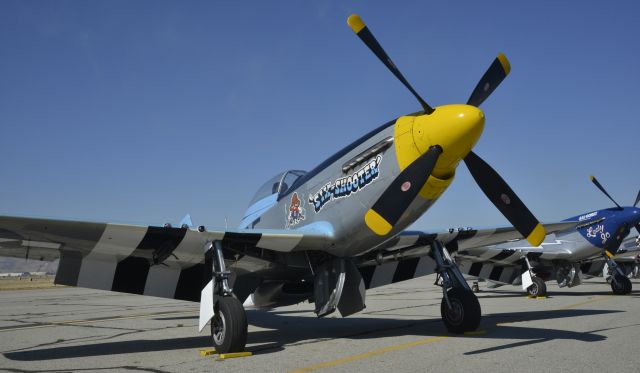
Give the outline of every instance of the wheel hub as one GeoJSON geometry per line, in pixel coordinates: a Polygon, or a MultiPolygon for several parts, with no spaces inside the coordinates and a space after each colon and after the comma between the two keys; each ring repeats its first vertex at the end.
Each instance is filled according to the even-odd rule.
{"type": "Polygon", "coordinates": [[[451,307],[447,309],[446,315],[448,319],[452,324],[459,325],[462,321],[464,317],[464,310],[461,303],[456,299],[450,299],[451,307]]]}
{"type": "Polygon", "coordinates": [[[221,345],[223,342],[225,337],[226,323],[224,315],[219,311],[214,317],[212,321],[214,326],[213,329],[213,339],[216,345],[221,345]]]}

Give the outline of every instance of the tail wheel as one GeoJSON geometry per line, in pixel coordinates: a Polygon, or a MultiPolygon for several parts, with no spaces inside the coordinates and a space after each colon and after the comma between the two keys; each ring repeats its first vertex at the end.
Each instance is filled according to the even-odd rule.
{"type": "Polygon", "coordinates": [[[481,315],[481,308],[477,298],[472,291],[461,288],[452,288],[447,293],[451,308],[443,297],[441,304],[441,313],[444,324],[449,332],[458,334],[477,329],[480,323],[481,315]]]}
{"type": "Polygon", "coordinates": [[[213,344],[217,353],[243,352],[246,344],[248,327],[245,310],[239,300],[230,296],[220,297],[215,314],[211,321],[211,332],[213,344]]]}
{"type": "Polygon", "coordinates": [[[547,291],[546,284],[542,279],[536,276],[532,276],[532,284],[527,288],[527,292],[529,296],[536,297],[542,297],[547,295],[547,291]]]}
{"type": "Polygon", "coordinates": [[[622,295],[629,294],[632,289],[632,284],[629,278],[616,274],[614,279],[613,277],[611,282],[611,286],[612,290],[615,295],[622,295]]]}

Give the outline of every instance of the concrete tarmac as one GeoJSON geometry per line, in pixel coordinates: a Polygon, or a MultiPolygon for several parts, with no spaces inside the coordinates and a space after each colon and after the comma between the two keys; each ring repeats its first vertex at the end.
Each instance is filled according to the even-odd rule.
{"type": "Polygon", "coordinates": [[[549,282],[550,297],[546,299],[527,299],[517,287],[508,286],[489,291],[481,282],[479,296],[483,314],[480,331],[469,335],[452,335],[447,333],[440,319],[441,289],[432,285],[435,277],[430,276],[369,291],[367,295],[367,309],[348,318],[333,317],[317,319],[313,313],[313,305],[306,303],[268,311],[248,310],[249,336],[247,351],[254,352],[252,357],[220,360],[216,355],[201,357],[199,351],[210,347],[208,328],[201,335],[197,332],[198,304],[164,299],[76,288],[0,292],[0,370],[11,372],[65,372],[70,371],[215,372],[304,372],[319,371],[414,372],[418,371],[451,372],[604,372],[639,372],[640,366],[637,340],[640,333],[640,282],[634,281],[635,292],[626,296],[613,296],[608,285],[600,279],[587,280],[583,285],[570,289],[561,289],[549,282]]]}

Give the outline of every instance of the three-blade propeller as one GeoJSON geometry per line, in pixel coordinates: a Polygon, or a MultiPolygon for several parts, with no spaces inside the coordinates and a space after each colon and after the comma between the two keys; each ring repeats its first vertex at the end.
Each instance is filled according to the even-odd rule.
{"type": "MultiPolygon", "coordinates": [[[[380,235],[388,234],[407,209],[431,174],[443,149],[435,145],[401,172],[375,203],[365,216],[366,224],[380,235]]],[[[476,182],[491,201],[513,225],[532,245],[538,246],[546,235],[543,227],[503,179],[490,166],[474,153],[470,152],[464,160],[476,182]]],[[[358,15],[351,15],[348,20],[349,26],[380,60],[414,96],[422,106],[425,114],[429,115],[436,111],[411,86],[358,15]]],[[[493,62],[475,88],[466,104],[478,107],[488,97],[510,72],[510,64],[502,52],[493,62]]]]}

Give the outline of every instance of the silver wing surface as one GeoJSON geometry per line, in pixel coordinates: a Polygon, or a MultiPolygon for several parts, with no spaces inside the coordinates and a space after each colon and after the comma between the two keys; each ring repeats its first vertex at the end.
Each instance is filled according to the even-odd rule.
{"type": "MultiPolygon", "coordinates": [[[[330,243],[330,236],[320,231],[270,230],[226,230],[201,232],[185,228],[128,225],[16,217],[0,217],[0,256],[16,257],[50,261],[59,258],[60,263],[55,282],[60,284],[194,301],[200,300],[200,291],[212,278],[205,265],[204,253],[207,242],[218,240],[223,241],[225,261],[234,274],[233,282],[234,292],[242,299],[256,289],[261,279],[293,280],[310,275],[305,250],[317,250],[330,243]]],[[[487,254],[486,247],[523,238],[513,227],[467,230],[432,233],[417,231],[406,231],[354,260],[362,276],[367,289],[435,273],[435,262],[430,255],[431,243],[437,238],[452,252],[479,249],[486,255],[478,255],[474,262],[462,260],[459,264],[464,273],[490,274],[486,278],[517,276],[514,263],[505,263],[493,253],[487,254]],[[495,269],[504,267],[515,268],[512,272],[495,269]]],[[[550,233],[571,227],[572,223],[545,224],[545,229],[550,233]]]]}
{"type": "MultiPolygon", "coordinates": [[[[235,280],[248,275],[255,276],[267,271],[271,276],[280,274],[291,276],[295,275],[296,257],[304,254],[296,251],[325,246],[330,238],[320,232],[298,232],[290,230],[232,230],[200,232],[196,230],[185,228],[128,225],[17,217],[0,216],[0,256],[50,261],[60,258],[60,262],[55,282],[59,284],[195,301],[199,301],[201,290],[211,278],[205,267],[205,245],[215,240],[223,241],[225,261],[228,267],[234,270],[235,280]],[[289,270],[292,261],[294,270],[289,270]]],[[[241,286],[235,287],[240,297],[254,291],[250,286],[245,289],[241,286]]]]}
{"type": "MultiPolygon", "coordinates": [[[[373,288],[435,273],[436,264],[431,255],[431,243],[436,239],[443,243],[450,253],[454,254],[455,259],[462,273],[506,283],[512,283],[520,274],[520,260],[523,253],[507,252],[493,247],[498,244],[525,239],[513,226],[487,229],[450,230],[446,232],[432,233],[417,231],[406,231],[384,244],[376,248],[359,260],[358,267],[362,275],[366,288],[373,288]]],[[[548,235],[575,227],[577,222],[560,222],[543,225],[548,235]]]]}

